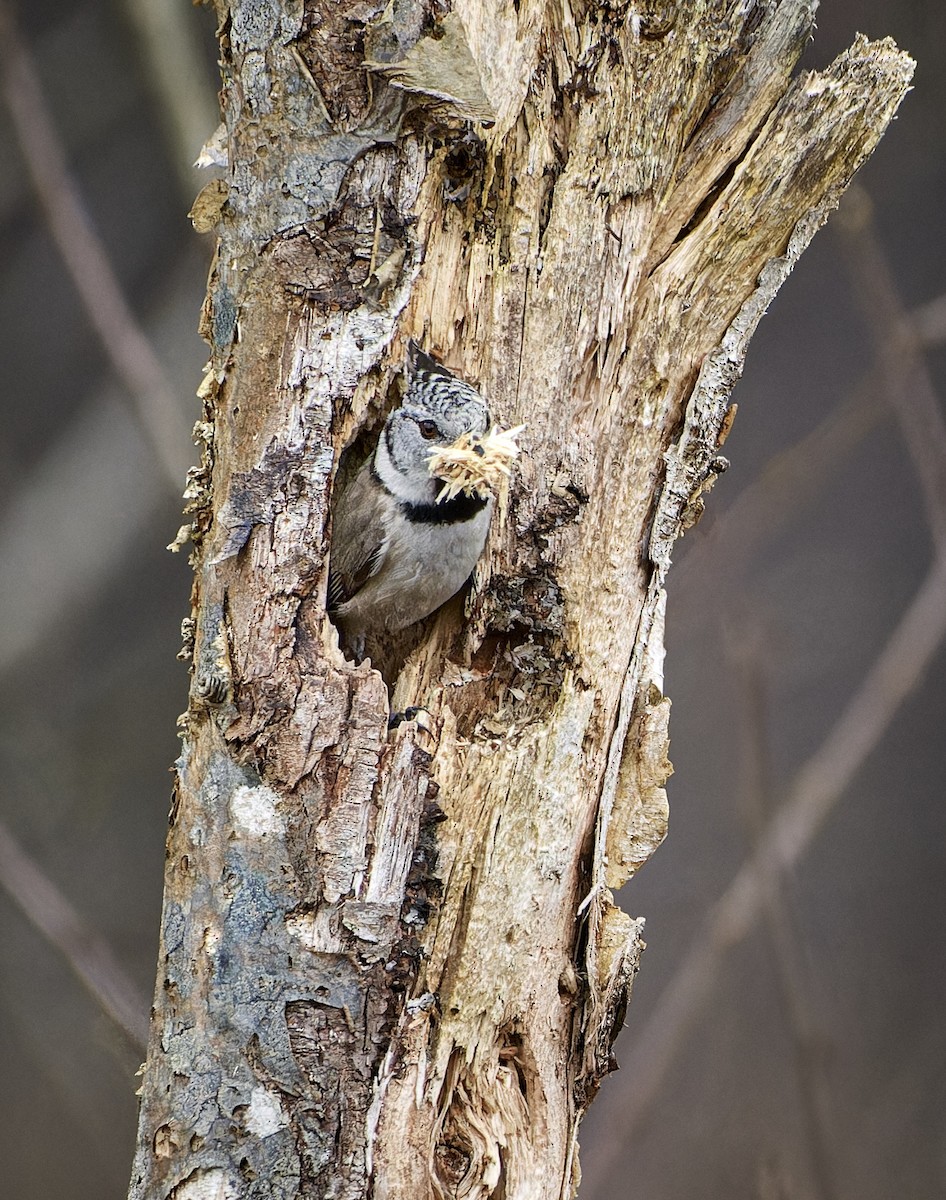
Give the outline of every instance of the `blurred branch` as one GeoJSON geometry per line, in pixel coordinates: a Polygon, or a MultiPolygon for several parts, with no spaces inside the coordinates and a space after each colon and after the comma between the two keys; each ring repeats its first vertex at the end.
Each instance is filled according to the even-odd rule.
{"type": "Polygon", "coordinates": [[[873,370],[862,377],[847,397],[806,436],[770,459],[756,480],[743,489],[714,525],[703,533],[686,546],[674,574],[676,589],[700,588],[701,604],[705,604],[710,573],[726,585],[737,580],[736,570],[761,542],[770,542],[776,530],[795,521],[804,507],[815,502],[822,487],[856,446],[887,417],[888,408],[881,396],[873,370]],[[724,571],[708,572],[708,564],[723,557],[731,565],[724,571]]]}
{"type": "Polygon", "coordinates": [[[107,396],[99,396],[84,407],[31,467],[0,516],[0,674],[56,641],[57,635],[71,629],[77,617],[134,551],[141,531],[163,497],[159,479],[151,467],[153,457],[143,440],[140,429],[119,400],[114,384],[107,396]],[[107,486],[102,479],[102,462],[109,463],[107,486]]]}
{"type": "MultiPolygon", "coordinates": [[[[769,893],[780,875],[797,864],[911,692],[919,685],[946,634],[946,553],[939,553],[928,575],[857,692],[818,751],[800,771],[783,805],[770,821],[757,846],[717,903],[711,908],[670,983],[658,999],[649,1022],[638,1031],[634,1049],[618,1084],[621,1094],[612,1097],[610,1130],[594,1168],[596,1178],[606,1180],[641,1121],[651,1108],[669,1068],[705,1005],[727,952],[749,934],[762,915],[769,893]]],[[[603,1195],[603,1189],[590,1188],[590,1196],[603,1195]]]]}
{"type": "MultiPolygon", "coordinates": [[[[886,372],[880,380],[873,365],[853,388],[845,400],[829,413],[808,435],[772,458],[755,481],[744,488],[713,525],[703,522],[699,537],[684,545],[674,576],[677,593],[698,586],[705,605],[709,562],[723,557],[737,569],[761,542],[770,541],[775,531],[793,521],[804,507],[811,505],[841,463],[887,416],[891,391],[886,372]]],[[[928,400],[934,388],[919,351],[946,341],[946,293],[908,313],[893,291],[892,279],[872,226],[862,226],[869,199],[855,184],[846,195],[844,213],[852,197],[857,218],[849,214],[846,232],[842,229],[848,256],[860,261],[858,293],[878,344],[899,341],[889,349],[895,392],[902,393],[909,385],[897,368],[896,359],[905,354],[921,374],[920,385],[928,400]],[[887,298],[883,310],[871,307],[870,298],[884,292],[887,298]]],[[[909,403],[898,411],[901,420],[917,419],[917,436],[923,438],[922,417],[909,403]]],[[[739,575],[731,568],[713,573],[722,586],[735,584],[739,575]]],[[[934,395],[933,402],[938,413],[940,407],[934,395]]],[[[942,429],[942,419],[934,421],[942,429]]]]}
{"type": "Polygon", "coordinates": [[[855,183],[848,191],[834,226],[843,246],[854,286],[853,291],[874,341],[882,387],[899,420],[902,435],[913,460],[924,495],[926,513],[935,543],[941,554],[946,540],[946,421],[925,360],[921,352],[922,339],[898,293],[891,270],[874,225],[872,201],[864,189],[855,183]]]}
{"type": "Polygon", "coordinates": [[[946,293],[912,310],[911,318],[917,334],[924,346],[934,346],[946,341],[946,293]]]}
{"type": "Polygon", "coordinates": [[[198,174],[192,165],[202,146],[209,138],[221,119],[209,80],[205,60],[200,50],[193,8],[178,0],[125,0],[125,7],[137,34],[148,73],[157,96],[159,110],[167,128],[170,153],[184,194],[189,204],[199,183],[198,174]]]}
{"type": "MultiPolygon", "coordinates": [[[[42,454],[23,471],[0,517],[0,676],[31,655],[60,646],[63,632],[68,635],[91,602],[112,583],[116,575],[135,555],[138,568],[145,566],[139,538],[150,520],[175,521],[177,514],[140,424],[121,395],[120,385],[110,379],[90,390],[84,403],[42,448],[42,454]]],[[[167,265],[148,315],[148,334],[167,362],[182,396],[201,366],[202,348],[192,327],[192,315],[200,301],[205,266],[193,247],[175,263],[167,265]]],[[[183,564],[178,564],[182,589],[186,587],[183,564]]],[[[165,537],[151,549],[161,555],[165,537]]]]}
{"type": "MultiPolygon", "coordinates": [[[[837,1157],[840,1143],[833,1133],[833,1104],[824,1066],[824,1041],[813,1011],[811,979],[791,895],[785,885],[787,880],[775,878],[763,894],[763,919],[776,970],[776,978],[788,1030],[794,1048],[801,1106],[816,1194],[822,1200],[835,1200],[839,1196],[837,1157]]],[[[739,639],[730,645],[742,681],[739,690],[744,714],[739,724],[743,734],[744,795],[746,820],[753,849],[758,850],[765,828],[773,786],[767,727],[768,697],[765,683],[760,630],[742,624],[739,639]]]]}
{"type": "Polygon", "coordinates": [[[175,396],[160,363],[127,302],[99,238],[95,232],[76,185],[67,168],[65,154],[49,111],[34,61],[19,38],[8,0],[0,0],[0,84],[21,150],[51,234],[82,301],[85,311],[130,399],[136,415],[172,489],[180,491],[190,456],[190,434],[178,411],[175,396]]]}
{"type": "Polygon", "coordinates": [[[23,849],[4,825],[0,822],[0,884],[32,924],[63,956],[78,979],[106,1015],[143,1055],[147,1044],[149,1003],[125,973],[105,941],[88,926],[34,861],[23,849]]]}
{"type": "MultiPolygon", "coordinates": [[[[876,748],[905,700],[919,685],[946,636],[946,424],[921,351],[921,341],[897,293],[890,270],[872,225],[870,200],[856,185],[847,192],[851,200],[842,231],[863,312],[874,334],[882,384],[896,413],[920,481],[934,542],[934,556],[929,572],[857,691],[822,744],[797,775],[787,797],[758,840],[754,850],[708,915],[638,1038],[612,1112],[622,1114],[611,1122],[605,1148],[594,1165],[596,1178],[607,1179],[637,1127],[649,1111],[671,1065],[707,1001],[727,951],[747,936],[770,905],[783,875],[797,864],[868,758],[876,748]]],[[[602,1191],[591,1186],[592,1197],[602,1191]]]]}

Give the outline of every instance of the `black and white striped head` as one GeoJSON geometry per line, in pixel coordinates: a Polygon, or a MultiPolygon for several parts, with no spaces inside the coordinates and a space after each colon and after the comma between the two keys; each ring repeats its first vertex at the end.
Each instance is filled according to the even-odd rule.
{"type": "Polygon", "coordinates": [[[430,474],[428,463],[432,452],[452,444],[465,433],[483,436],[489,427],[489,414],[485,403],[474,388],[456,377],[411,342],[408,351],[406,367],[407,388],[402,404],[389,415],[380,436],[374,462],[376,472],[387,488],[399,499],[417,503],[432,503],[440,490],[442,483],[430,474]]]}

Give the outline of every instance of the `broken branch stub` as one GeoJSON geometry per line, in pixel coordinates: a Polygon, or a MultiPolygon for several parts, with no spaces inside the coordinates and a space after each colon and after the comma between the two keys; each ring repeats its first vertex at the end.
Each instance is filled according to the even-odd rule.
{"type": "Polygon", "coordinates": [[[607,1070],[642,945],[641,923],[620,913],[610,894],[654,851],[666,826],[667,702],[662,693],[664,583],[674,539],[694,520],[713,474],[729,396],[757,320],[897,108],[913,66],[891,43],[860,40],[824,72],[791,78],[813,14],[808,2],[656,8],[643,17],[619,5],[571,8],[530,0],[502,9],[468,2],[431,27],[422,5],[283,6],[219,0],[230,168],[225,204],[213,209],[219,240],[202,321],[212,357],[202,388],[204,458],[188,484],[196,584],[187,640],[195,668],[169,838],[160,963],[131,1197],[188,1200],[204,1196],[559,1199],[575,1191],[578,1122],[607,1070]],[[346,660],[324,609],[333,478],[342,452],[364,453],[391,403],[410,335],[481,389],[500,428],[526,424],[521,455],[469,593],[416,630],[390,677],[346,660]],[[387,732],[388,711],[419,705],[427,717],[387,732]],[[447,88],[440,68],[461,47],[464,68],[447,88]],[[476,78],[494,127],[464,125],[485,111],[468,82],[476,78]],[[438,84],[416,73],[434,60],[438,84]]]}

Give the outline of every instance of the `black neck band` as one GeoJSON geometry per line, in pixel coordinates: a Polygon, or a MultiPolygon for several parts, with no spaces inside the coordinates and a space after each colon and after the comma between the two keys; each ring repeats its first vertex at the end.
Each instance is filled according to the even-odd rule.
{"type": "MultiPolygon", "coordinates": [[[[476,494],[472,495],[462,492],[455,496],[442,502],[427,502],[399,501],[400,509],[410,523],[437,525],[446,525],[464,522],[471,519],[483,511],[489,501],[476,494]]],[[[397,498],[382,478],[372,458],[370,466],[370,473],[373,480],[393,498],[397,498]]]]}
{"type": "Polygon", "coordinates": [[[461,493],[440,503],[423,503],[401,502],[400,509],[411,523],[438,525],[446,525],[468,521],[483,511],[489,501],[479,496],[461,493]]]}

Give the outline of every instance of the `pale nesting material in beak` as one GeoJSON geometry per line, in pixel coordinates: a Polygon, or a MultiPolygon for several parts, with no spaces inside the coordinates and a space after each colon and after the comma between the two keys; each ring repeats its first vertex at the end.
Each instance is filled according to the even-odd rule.
{"type": "Polygon", "coordinates": [[[453,498],[462,492],[485,499],[497,492],[504,479],[509,478],[512,463],[520,451],[515,439],[527,426],[520,425],[507,430],[492,429],[484,438],[466,432],[449,447],[432,452],[429,461],[429,470],[432,475],[444,481],[443,487],[437,497],[437,503],[453,498]]]}

